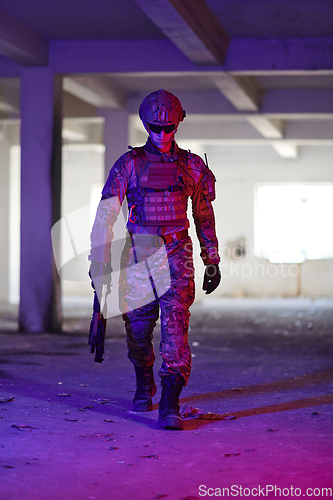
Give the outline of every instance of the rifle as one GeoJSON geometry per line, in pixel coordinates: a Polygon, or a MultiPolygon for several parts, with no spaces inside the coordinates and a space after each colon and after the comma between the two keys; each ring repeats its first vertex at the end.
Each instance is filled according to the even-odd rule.
{"type": "MultiPolygon", "coordinates": [[[[94,277],[89,273],[92,280],[94,291],[93,311],[92,318],[90,325],[89,338],[88,343],[91,347],[90,353],[95,353],[94,362],[103,363],[104,346],[106,327],[106,319],[103,314],[103,308],[101,308],[103,289],[103,283],[98,283],[98,279],[95,279],[96,285],[94,282],[94,277]]],[[[108,263],[107,286],[104,302],[104,307],[106,303],[106,296],[110,293],[111,281],[111,273],[112,269],[108,263]]],[[[97,276],[105,273],[96,273],[97,276]]]]}
{"type": "Polygon", "coordinates": [[[103,359],[104,349],[105,334],[106,328],[106,320],[103,315],[101,311],[100,304],[96,290],[94,292],[93,310],[92,319],[90,325],[89,339],[88,343],[91,347],[90,353],[95,353],[94,361],[97,362],[102,363],[103,359]]]}

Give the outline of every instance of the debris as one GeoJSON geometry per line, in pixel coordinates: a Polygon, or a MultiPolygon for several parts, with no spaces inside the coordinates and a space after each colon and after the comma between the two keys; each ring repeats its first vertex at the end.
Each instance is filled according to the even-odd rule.
{"type": "Polygon", "coordinates": [[[233,388],[230,390],[235,391],[243,391],[243,389],[241,388],[233,388]]]}
{"type": "Polygon", "coordinates": [[[112,423],[116,423],[118,422],[111,419],[104,419],[105,422],[112,423]]]}
{"type": "Polygon", "coordinates": [[[237,456],[242,454],[240,453],[227,453],[229,454],[224,454],[224,457],[237,456]]]}
{"type": "Polygon", "coordinates": [[[312,412],[312,415],[321,415],[321,413],[316,411],[312,412]]]}
{"type": "Polygon", "coordinates": [[[20,430],[25,428],[30,429],[36,429],[38,428],[28,425],[24,425],[12,424],[11,427],[16,428],[20,430]]]}
{"type": "Polygon", "coordinates": [[[218,414],[211,412],[206,413],[208,414],[203,414],[198,417],[199,419],[206,420],[232,420],[237,418],[228,414],[218,414]]]}
{"type": "Polygon", "coordinates": [[[187,407],[183,408],[180,412],[180,414],[182,417],[183,418],[198,418],[198,416],[197,414],[202,414],[201,410],[198,409],[191,406],[192,407],[187,407]],[[195,416],[196,414],[197,416],[195,416]]]}
{"type": "Polygon", "coordinates": [[[118,447],[114,446],[113,446],[109,448],[109,450],[113,450],[120,449],[118,447]]]}
{"type": "Polygon", "coordinates": [[[4,469],[5,468],[13,469],[15,467],[7,465],[3,465],[4,469]]]}
{"type": "Polygon", "coordinates": [[[11,398],[0,398],[0,403],[7,403],[15,400],[15,398],[13,397],[9,397],[11,398]]]}
{"type": "Polygon", "coordinates": [[[71,395],[70,394],[62,393],[61,394],[57,394],[58,397],[70,397],[71,395]]]}
{"type": "Polygon", "coordinates": [[[278,429],[274,429],[270,428],[266,430],[269,431],[273,431],[271,432],[275,431],[278,431],[278,429]]]}
{"type": "Polygon", "coordinates": [[[77,419],[70,419],[65,417],[66,422],[67,421],[76,422],[79,420],[77,419]]]}
{"type": "Polygon", "coordinates": [[[88,411],[86,410],[94,408],[93,405],[86,405],[85,407],[77,409],[79,410],[77,411],[88,411]]]}
{"type": "Polygon", "coordinates": [[[159,457],[155,454],[151,455],[142,456],[139,458],[147,458],[151,459],[154,458],[159,459],[159,457]]]}
{"type": "Polygon", "coordinates": [[[180,413],[183,418],[188,418],[206,420],[232,420],[236,419],[236,417],[228,414],[229,413],[219,414],[211,412],[205,413],[201,410],[197,408],[195,408],[191,406],[190,408],[184,408],[180,413]]]}
{"type": "Polygon", "coordinates": [[[97,402],[99,404],[105,404],[109,402],[109,399],[97,399],[93,401],[97,402]]]}
{"type": "Polygon", "coordinates": [[[81,387],[89,387],[89,385],[87,384],[80,384],[81,387]]]}

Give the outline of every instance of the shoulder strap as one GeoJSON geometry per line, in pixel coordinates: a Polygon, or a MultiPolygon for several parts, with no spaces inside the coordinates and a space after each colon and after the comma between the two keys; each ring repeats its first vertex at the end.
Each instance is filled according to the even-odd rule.
{"type": "Polygon", "coordinates": [[[143,146],[139,147],[131,148],[130,152],[134,161],[135,168],[136,174],[136,183],[138,189],[138,187],[139,179],[142,174],[143,170],[142,168],[143,166],[143,159],[146,158],[145,151],[143,146]]]}
{"type": "Polygon", "coordinates": [[[178,153],[178,158],[185,161],[186,163],[188,160],[188,158],[189,152],[186,150],[179,148],[178,153]]]}
{"type": "Polygon", "coordinates": [[[132,148],[131,153],[135,155],[133,156],[139,156],[137,157],[144,158],[146,156],[145,153],[144,147],[142,146],[140,147],[138,147],[132,148]]]}

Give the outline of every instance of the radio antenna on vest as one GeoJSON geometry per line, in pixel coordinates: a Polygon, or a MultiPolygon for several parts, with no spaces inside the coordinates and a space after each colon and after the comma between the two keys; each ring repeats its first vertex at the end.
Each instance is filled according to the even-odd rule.
{"type": "Polygon", "coordinates": [[[209,168],[208,165],[208,160],[207,155],[205,152],[204,154],[206,167],[209,168]]]}

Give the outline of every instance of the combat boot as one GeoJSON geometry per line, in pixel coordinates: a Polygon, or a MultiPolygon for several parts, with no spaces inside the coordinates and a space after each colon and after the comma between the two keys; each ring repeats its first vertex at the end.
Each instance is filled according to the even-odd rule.
{"type": "Polygon", "coordinates": [[[160,427],[167,429],[182,430],[183,428],[183,422],[179,412],[179,398],[184,382],[183,376],[177,375],[168,375],[163,377],[161,381],[162,389],[161,399],[159,403],[159,416],[158,423],[160,427]]]}
{"type": "Polygon", "coordinates": [[[154,381],[153,370],[153,366],[143,367],[139,367],[135,366],[136,380],[136,390],[135,395],[133,401],[133,407],[134,411],[139,412],[144,412],[152,410],[152,398],[156,393],[157,389],[154,381]]]}

